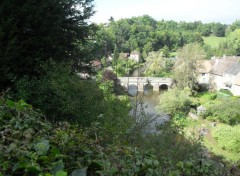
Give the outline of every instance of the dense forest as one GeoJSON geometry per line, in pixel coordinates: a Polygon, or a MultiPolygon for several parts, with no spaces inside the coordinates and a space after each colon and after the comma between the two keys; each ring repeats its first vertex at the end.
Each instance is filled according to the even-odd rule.
{"type": "Polygon", "coordinates": [[[101,24],[98,26],[99,30],[96,34],[96,44],[98,49],[97,56],[107,56],[108,54],[113,52],[115,45],[117,46],[119,52],[130,52],[136,50],[142,53],[143,58],[146,58],[148,53],[153,51],[157,51],[165,47],[170,51],[174,51],[173,52],[182,47],[186,44],[195,42],[199,43],[204,44],[203,37],[213,36],[222,37],[228,37],[228,42],[222,43],[219,50],[213,50],[210,46],[204,45],[205,50],[209,52],[211,56],[216,55],[230,54],[234,55],[239,55],[239,46],[237,50],[237,47],[232,45],[238,45],[236,39],[238,35],[237,34],[236,29],[239,29],[240,25],[239,20],[230,25],[227,25],[219,23],[209,23],[205,24],[199,21],[191,22],[160,21],[156,21],[151,17],[147,15],[138,17],[134,17],[127,19],[123,19],[116,21],[111,17],[108,24],[101,24]],[[221,50],[224,48],[224,51],[221,50]]]}
{"type": "MultiPolygon", "coordinates": [[[[25,175],[55,176],[118,175],[218,175],[239,175],[239,160],[230,160],[213,153],[209,154],[201,135],[189,136],[185,130],[187,113],[196,107],[204,98],[196,101],[198,93],[196,88],[193,65],[202,55],[206,60],[215,55],[240,55],[240,20],[228,25],[217,23],[211,23],[205,24],[199,21],[193,22],[157,21],[148,15],[115,21],[111,16],[107,24],[100,24],[88,23],[94,12],[93,0],[47,0],[43,1],[31,0],[22,1],[2,0],[0,4],[0,137],[0,175],[5,176],[12,175],[16,176],[25,175]],[[134,103],[119,84],[117,75],[123,75],[139,67],[142,62],[150,67],[145,72],[145,76],[172,76],[176,81],[177,87],[168,91],[160,102],[159,108],[172,116],[171,120],[159,126],[159,133],[153,134],[145,133],[144,129],[150,118],[142,109],[141,98],[136,97],[134,103]],[[113,54],[112,71],[103,69],[97,72],[92,68],[91,61],[95,59],[105,61],[110,54],[113,54]],[[217,48],[204,44],[204,38],[213,36],[226,38],[217,48]],[[123,60],[121,53],[141,52],[141,63],[123,60]],[[176,52],[179,59],[176,64],[188,63],[181,66],[190,70],[188,77],[184,77],[183,70],[172,70],[174,63],[167,58],[176,57],[176,52]],[[81,72],[88,73],[97,79],[81,79],[77,73],[81,72]],[[144,117],[140,120],[136,117],[140,114],[144,117]],[[161,69],[157,68],[160,62],[162,65],[161,69]],[[129,110],[135,110],[131,116],[129,110]]],[[[238,112],[234,117],[229,117],[233,109],[219,107],[211,103],[210,109],[204,118],[214,119],[229,125],[235,125],[240,121],[238,112]],[[226,113],[221,120],[215,110],[226,113]]],[[[239,135],[239,130],[234,127],[233,140],[226,149],[239,156],[239,140],[234,138],[239,135]]],[[[236,108],[239,104],[238,98],[233,98],[227,101],[236,108]]],[[[215,101],[217,94],[211,94],[210,99],[215,101]]],[[[216,101],[222,105],[225,100],[216,101]]],[[[216,132],[216,136],[221,140],[221,136],[216,132]]],[[[110,66],[107,62],[105,67],[110,66]]]]}

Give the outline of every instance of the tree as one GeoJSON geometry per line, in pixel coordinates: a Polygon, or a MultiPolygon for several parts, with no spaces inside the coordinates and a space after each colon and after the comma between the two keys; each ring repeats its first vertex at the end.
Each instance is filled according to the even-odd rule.
{"type": "Polygon", "coordinates": [[[180,113],[187,113],[189,110],[192,103],[190,96],[191,93],[187,89],[181,90],[175,87],[176,88],[170,89],[162,95],[161,96],[160,100],[159,98],[159,102],[158,109],[162,112],[164,112],[170,115],[174,115],[180,113]]]}
{"type": "Polygon", "coordinates": [[[192,43],[185,45],[183,48],[178,50],[177,55],[177,60],[174,67],[174,76],[177,82],[177,86],[180,88],[189,87],[192,91],[197,81],[197,75],[198,77],[197,68],[197,61],[205,58],[206,55],[200,44],[196,43],[192,43]]]}
{"type": "Polygon", "coordinates": [[[227,35],[232,32],[236,30],[236,29],[240,29],[240,20],[236,20],[236,21],[232,23],[232,24],[227,27],[226,32],[227,35]]]}
{"type": "Polygon", "coordinates": [[[169,58],[164,58],[161,51],[157,51],[159,52],[151,52],[149,53],[147,58],[146,59],[146,66],[144,74],[145,76],[162,77],[166,77],[170,75],[170,70],[173,65],[173,64],[172,60],[168,59],[169,58]]]}
{"type": "Polygon", "coordinates": [[[230,53],[228,54],[236,55],[240,56],[240,29],[236,29],[234,32],[230,33],[228,37],[227,36],[228,48],[230,51],[230,53]]]}
{"type": "Polygon", "coordinates": [[[108,20],[110,23],[113,22],[115,22],[114,18],[111,16],[110,17],[108,20]]]}
{"type": "Polygon", "coordinates": [[[170,57],[170,52],[169,48],[165,45],[161,50],[161,51],[163,55],[163,57],[170,57]]]}
{"type": "Polygon", "coordinates": [[[43,1],[31,0],[20,1],[8,0],[2,0],[0,3],[0,46],[1,44],[0,53],[1,62],[0,69],[0,89],[5,88],[10,85],[11,79],[18,78],[24,75],[35,76],[39,74],[39,67],[41,63],[51,59],[59,62],[64,61],[73,61],[77,65],[79,64],[81,56],[81,48],[77,47],[88,37],[91,27],[91,25],[86,21],[94,14],[92,0],[47,0],[43,1]]]}
{"type": "Polygon", "coordinates": [[[224,42],[220,43],[219,47],[219,51],[223,53],[220,54],[235,55],[240,56],[240,29],[237,29],[233,32],[232,32],[229,34],[224,42]]]}
{"type": "Polygon", "coordinates": [[[117,62],[119,58],[119,54],[117,45],[116,44],[114,48],[113,61],[113,66],[116,71],[117,74],[117,62]]]}
{"type": "Polygon", "coordinates": [[[228,26],[220,23],[212,23],[213,26],[212,29],[213,34],[218,37],[224,37],[225,35],[225,31],[227,27],[228,26]]]}

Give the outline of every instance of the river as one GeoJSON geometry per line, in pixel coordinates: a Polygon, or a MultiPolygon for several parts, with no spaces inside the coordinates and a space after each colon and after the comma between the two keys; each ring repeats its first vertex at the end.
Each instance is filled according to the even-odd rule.
{"type": "MultiPolygon", "coordinates": [[[[137,92],[136,87],[131,87],[133,88],[130,88],[128,93],[131,95],[137,95],[135,96],[131,96],[132,108],[131,112],[130,113],[131,115],[136,117],[136,122],[139,123],[146,123],[145,133],[154,133],[158,132],[158,131],[156,127],[161,124],[167,121],[169,121],[170,117],[167,114],[160,112],[157,110],[159,99],[164,91],[157,91],[159,92],[153,91],[137,92]]],[[[144,69],[141,68],[137,69],[132,73],[131,77],[143,76],[143,70],[144,69]]]]}

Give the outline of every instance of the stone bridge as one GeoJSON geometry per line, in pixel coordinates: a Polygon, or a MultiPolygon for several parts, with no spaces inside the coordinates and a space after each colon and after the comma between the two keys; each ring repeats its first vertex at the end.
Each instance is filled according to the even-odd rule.
{"type": "Polygon", "coordinates": [[[154,91],[158,91],[162,90],[167,89],[172,86],[173,82],[173,79],[169,78],[151,77],[118,77],[119,81],[120,79],[120,84],[124,87],[129,90],[129,89],[134,87],[137,88],[138,91],[142,91],[146,90],[146,86],[149,85],[147,86],[151,85],[152,86],[154,91]]]}

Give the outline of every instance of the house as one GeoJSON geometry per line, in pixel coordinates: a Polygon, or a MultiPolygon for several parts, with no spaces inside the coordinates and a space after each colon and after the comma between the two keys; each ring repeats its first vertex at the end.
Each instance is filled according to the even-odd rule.
{"type": "Polygon", "coordinates": [[[95,72],[96,71],[97,71],[101,69],[102,68],[102,64],[100,60],[93,60],[92,62],[91,60],[91,65],[95,72]]]}
{"type": "Polygon", "coordinates": [[[218,58],[213,58],[212,62],[213,62],[212,70],[210,72],[210,76],[211,88],[216,90],[225,89],[229,89],[228,81],[229,82],[231,82],[229,78],[227,78],[226,74],[225,76],[225,72],[232,68],[233,65],[237,63],[238,59],[234,57],[228,57],[224,56],[224,57],[220,59],[218,58]]]}
{"type": "Polygon", "coordinates": [[[119,58],[128,59],[130,55],[129,53],[120,53],[119,56],[119,58]]]}
{"type": "Polygon", "coordinates": [[[197,63],[197,67],[199,75],[198,76],[198,83],[201,85],[209,85],[209,88],[213,90],[218,90],[223,89],[231,91],[235,96],[239,96],[240,94],[240,57],[236,56],[223,56],[222,58],[218,58],[214,57],[209,61],[210,60],[199,60],[197,63]]]}
{"type": "Polygon", "coordinates": [[[109,63],[112,63],[113,59],[113,54],[107,56],[109,57],[105,60],[109,63]]]}
{"type": "Polygon", "coordinates": [[[231,65],[230,66],[224,73],[223,78],[223,83],[225,87],[225,89],[227,89],[231,91],[232,91],[232,88],[234,84],[235,79],[236,81],[236,77],[240,72],[240,63],[236,61],[237,62],[235,62],[231,65]]]}
{"type": "Polygon", "coordinates": [[[130,53],[129,59],[133,60],[137,62],[140,62],[140,52],[136,51],[132,51],[134,52],[130,53]]]}
{"type": "MultiPolygon", "coordinates": [[[[131,60],[134,60],[136,62],[140,62],[140,52],[134,51],[130,53],[119,53],[119,58],[129,60],[127,59],[131,60]]],[[[112,63],[113,61],[113,54],[112,54],[108,56],[107,61],[112,63]]]]}
{"type": "Polygon", "coordinates": [[[88,73],[84,71],[77,73],[77,75],[82,79],[89,79],[90,77],[89,73],[88,73]]]}
{"type": "MultiPolygon", "coordinates": [[[[234,56],[222,56],[224,57],[220,58],[213,57],[211,61],[211,69],[209,73],[209,79],[210,89],[218,90],[223,89],[231,91],[235,96],[240,94],[240,57],[234,56]]],[[[205,74],[201,75],[203,71],[198,73],[200,73],[199,79],[199,83],[203,81],[205,74]]],[[[203,63],[204,66],[207,63],[203,63]]]]}
{"type": "Polygon", "coordinates": [[[240,95],[240,73],[238,73],[234,79],[234,80],[233,84],[231,88],[231,93],[232,91],[233,95],[238,96],[240,95]]]}
{"type": "Polygon", "coordinates": [[[197,66],[198,70],[197,69],[198,75],[198,82],[200,85],[203,84],[209,84],[210,72],[212,68],[212,61],[208,60],[200,60],[197,62],[197,66]]]}

